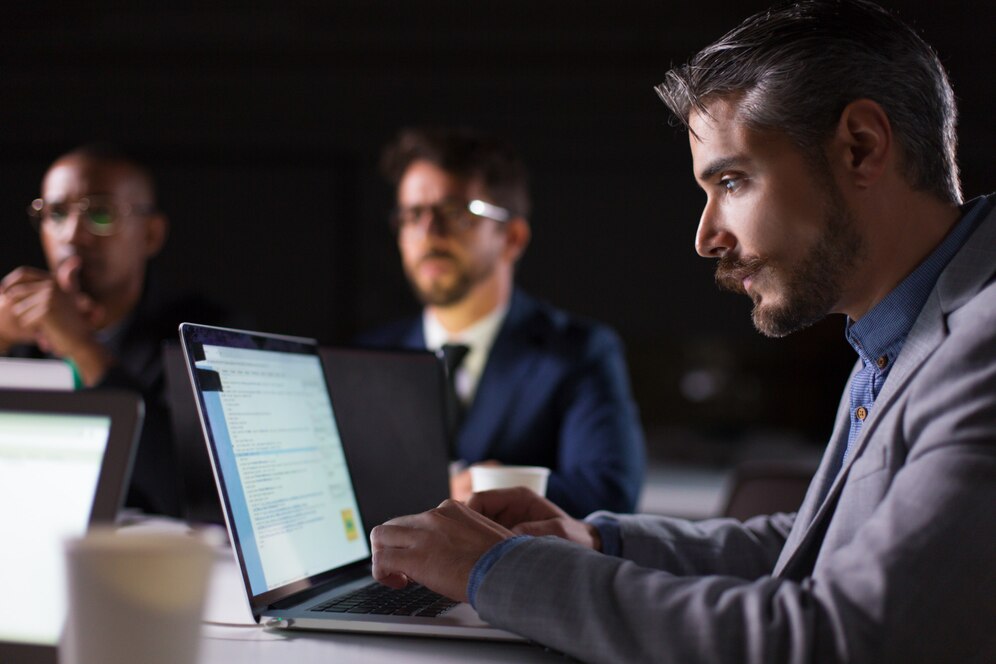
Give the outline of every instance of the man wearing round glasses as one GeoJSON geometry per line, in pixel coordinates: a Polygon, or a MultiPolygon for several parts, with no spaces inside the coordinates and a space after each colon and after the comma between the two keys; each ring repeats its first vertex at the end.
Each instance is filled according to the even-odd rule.
{"type": "Polygon", "coordinates": [[[424,309],[422,316],[383,328],[361,339],[365,344],[383,347],[427,348],[441,353],[449,370],[451,397],[448,412],[456,471],[451,478],[451,494],[460,500],[470,496],[469,464],[490,463],[550,466],[547,496],[571,514],[583,515],[601,507],[632,512],[641,486],[644,462],[643,437],[632,398],[621,342],[608,327],[580,319],[538,301],[513,286],[515,267],[529,243],[531,232],[527,219],[530,204],[523,161],[510,147],[494,138],[465,130],[408,129],[383,153],[383,172],[397,188],[397,205],[391,217],[405,274],[424,309]]]}
{"type": "Polygon", "coordinates": [[[35,343],[47,352],[72,360],[84,385],[97,385],[116,360],[97,332],[117,327],[135,308],[143,292],[146,262],[162,248],[167,232],[167,218],[155,209],[152,183],[145,170],[124,160],[96,159],[86,153],[73,152],[57,160],[44,176],[42,196],[29,205],[29,216],[38,230],[49,271],[22,266],[5,277],[0,286],[0,347],[17,343],[35,343]]]}
{"type": "Polygon", "coordinates": [[[42,195],[28,206],[29,218],[39,234],[48,270],[22,265],[0,280],[0,353],[25,357],[59,357],[71,364],[82,386],[125,388],[142,394],[146,404],[145,423],[134,467],[128,505],[150,512],[180,515],[180,506],[168,415],[164,408],[164,384],[161,350],[163,340],[176,339],[177,325],[185,319],[222,323],[224,318],[220,309],[198,298],[180,297],[149,286],[147,262],[161,250],[168,232],[168,218],[156,207],[154,183],[147,170],[110,145],[83,146],[57,159],[43,177],[42,195]]]}

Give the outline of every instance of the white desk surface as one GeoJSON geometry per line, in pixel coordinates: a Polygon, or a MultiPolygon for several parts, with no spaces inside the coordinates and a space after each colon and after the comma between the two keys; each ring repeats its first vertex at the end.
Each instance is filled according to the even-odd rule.
{"type": "Polygon", "coordinates": [[[448,639],[313,632],[264,629],[252,622],[237,567],[230,551],[219,552],[209,591],[201,643],[200,664],[240,664],[293,662],[297,664],[376,664],[468,662],[511,662],[520,663],[568,661],[566,657],[536,645],[448,639]]]}
{"type": "Polygon", "coordinates": [[[346,664],[353,663],[376,664],[407,664],[412,663],[443,664],[447,662],[508,662],[521,663],[544,662],[567,662],[566,657],[534,645],[445,639],[364,635],[344,633],[281,632],[278,636],[261,629],[248,634],[238,628],[207,626],[202,639],[200,657],[201,664],[272,664],[290,662],[297,664],[346,664]]]}

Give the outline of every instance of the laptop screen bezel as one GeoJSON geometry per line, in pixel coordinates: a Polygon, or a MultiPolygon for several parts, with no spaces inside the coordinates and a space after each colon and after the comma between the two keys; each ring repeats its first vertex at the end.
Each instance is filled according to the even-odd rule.
{"type": "MultiPolygon", "coordinates": [[[[144,414],[144,403],[138,395],[118,390],[54,391],[43,390],[16,390],[0,389],[0,412],[99,416],[109,418],[111,423],[98,477],[95,494],[88,521],[88,528],[100,524],[113,524],[126,496],[144,414]]],[[[58,658],[56,645],[13,642],[0,642],[0,661],[9,661],[27,664],[55,664],[58,658]]]]}
{"type": "MultiPolygon", "coordinates": [[[[289,352],[297,352],[314,356],[321,362],[317,341],[313,339],[204,325],[184,322],[179,327],[179,334],[185,362],[213,472],[227,528],[242,577],[245,591],[254,619],[258,622],[263,612],[271,606],[294,595],[315,589],[338,577],[360,573],[369,569],[371,559],[369,555],[361,559],[254,595],[238,532],[233,526],[234,518],[233,508],[229,499],[224,477],[219,471],[219,459],[216,441],[205,417],[206,405],[194,373],[196,358],[194,354],[195,344],[202,343],[196,335],[228,335],[233,339],[255,343],[260,339],[278,342],[289,352]]],[[[247,348],[251,346],[224,341],[212,336],[212,344],[237,348],[247,348]]],[[[332,398],[324,372],[322,372],[326,392],[331,404],[332,398]]],[[[352,471],[346,458],[346,465],[352,483],[352,471]]],[[[335,414],[335,403],[331,411],[335,414]]]]}

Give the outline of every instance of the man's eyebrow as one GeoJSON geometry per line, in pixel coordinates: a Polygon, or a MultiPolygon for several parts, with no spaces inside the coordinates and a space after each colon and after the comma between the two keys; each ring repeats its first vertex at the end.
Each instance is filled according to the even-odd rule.
{"type": "Polygon", "coordinates": [[[733,156],[720,158],[712,162],[696,176],[702,182],[710,180],[716,175],[721,172],[742,164],[747,161],[747,158],[741,155],[735,155],[733,156]]]}

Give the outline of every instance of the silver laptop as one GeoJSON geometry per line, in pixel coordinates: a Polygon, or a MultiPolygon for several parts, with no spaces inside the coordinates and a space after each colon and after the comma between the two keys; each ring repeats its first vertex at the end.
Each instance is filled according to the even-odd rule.
{"type": "Polygon", "coordinates": [[[63,553],[63,540],[84,534],[89,523],[112,523],[123,501],[142,419],[143,403],[133,394],[106,391],[0,391],[0,505],[0,532],[4,533],[0,553],[0,587],[8,600],[0,605],[0,663],[54,664],[67,610],[63,553]]]}
{"type": "Polygon", "coordinates": [[[183,323],[180,327],[181,341],[230,536],[252,615],[257,622],[280,628],[384,633],[459,638],[519,641],[523,638],[487,625],[468,604],[454,604],[417,586],[394,592],[376,583],[370,574],[370,548],[317,345],[313,340],[183,323]]]}

